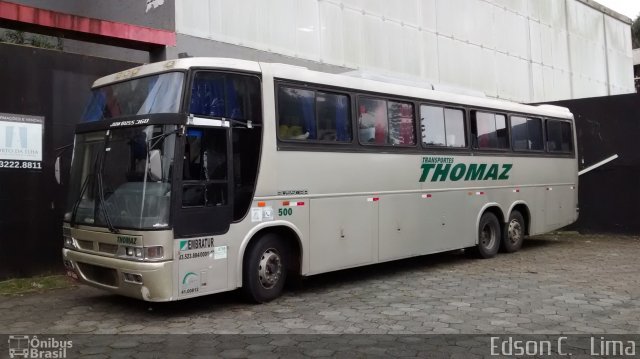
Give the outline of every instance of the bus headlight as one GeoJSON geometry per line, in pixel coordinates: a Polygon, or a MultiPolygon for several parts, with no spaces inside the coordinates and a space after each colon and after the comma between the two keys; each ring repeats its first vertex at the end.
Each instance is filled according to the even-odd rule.
{"type": "Polygon", "coordinates": [[[162,246],[141,247],[137,247],[121,246],[118,251],[118,255],[124,259],[133,260],[148,260],[152,261],[164,259],[164,251],[162,246]]]}
{"type": "Polygon", "coordinates": [[[72,236],[71,235],[71,229],[68,227],[63,227],[63,238],[64,242],[63,244],[64,248],[71,249],[77,249],[75,242],[72,236]]]}
{"type": "Polygon", "coordinates": [[[157,260],[162,259],[164,258],[163,247],[161,246],[154,246],[152,247],[146,247],[144,248],[145,252],[145,259],[150,260],[157,260]]]}

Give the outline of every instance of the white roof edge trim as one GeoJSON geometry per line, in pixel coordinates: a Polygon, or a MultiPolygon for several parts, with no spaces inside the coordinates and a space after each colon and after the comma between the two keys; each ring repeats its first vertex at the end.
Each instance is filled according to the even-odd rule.
{"type": "Polygon", "coordinates": [[[170,60],[147,64],[142,65],[116,73],[108,75],[98,79],[94,82],[92,87],[99,87],[124,80],[143,77],[156,73],[174,70],[186,70],[193,67],[213,67],[217,68],[252,72],[261,73],[260,63],[253,61],[229,58],[195,57],[193,58],[186,58],[170,60]]]}
{"type": "Polygon", "coordinates": [[[548,105],[539,106],[523,104],[506,100],[483,97],[471,96],[467,94],[459,94],[429,89],[379,81],[365,78],[307,70],[302,70],[298,67],[289,65],[270,63],[261,63],[263,72],[278,78],[329,86],[340,87],[357,90],[374,92],[424,99],[426,103],[430,101],[445,102],[473,107],[482,107],[495,109],[499,111],[517,112],[541,116],[555,117],[567,119],[573,119],[571,112],[566,108],[558,106],[548,105]]]}
{"type": "Polygon", "coordinates": [[[554,105],[545,104],[541,104],[539,105],[534,105],[537,107],[543,109],[545,109],[557,111],[564,112],[568,114],[571,114],[570,110],[566,107],[554,105]]]}

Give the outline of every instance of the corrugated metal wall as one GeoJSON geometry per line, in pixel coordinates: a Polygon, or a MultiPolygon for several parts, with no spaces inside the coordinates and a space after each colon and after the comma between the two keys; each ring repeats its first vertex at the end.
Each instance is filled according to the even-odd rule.
{"type": "Polygon", "coordinates": [[[630,24],[594,9],[577,0],[405,0],[401,1],[361,0],[176,0],[176,29],[178,33],[349,68],[413,76],[436,83],[461,87],[484,92],[489,96],[524,102],[536,102],[634,92],[630,24]]]}

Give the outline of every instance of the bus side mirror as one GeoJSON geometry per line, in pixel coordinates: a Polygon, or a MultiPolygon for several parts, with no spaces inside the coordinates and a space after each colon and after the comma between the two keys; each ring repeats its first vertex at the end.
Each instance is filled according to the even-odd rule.
{"type": "Polygon", "coordinates": [[[149,152],[149,166],[148,173],[150,181],[162,181],[162,168],[161,155],[160,150],[154,149],[149,152]]]}

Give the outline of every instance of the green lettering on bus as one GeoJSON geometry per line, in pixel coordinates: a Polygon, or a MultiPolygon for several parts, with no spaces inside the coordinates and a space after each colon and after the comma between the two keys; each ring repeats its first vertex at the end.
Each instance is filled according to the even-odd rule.
{"type": "Polygon", "coordinates": [[[467,172],[465,176],[465,181],[472,180],[480,180],[483,178],[486,167],[486,164],[470,164],[468,168],[467,172]]]}
{"type": "Polygon", "coordinates": [[[463,163],[459,163],[452,168],[450,175],[450,179],[453,181],[459,181],[464,175],[466,171],[466,165],[463,163]]]}
{"type": "Polygon", "coordinates": [[[431,179],[431,182],[440,181],[445,181],[449,172],[451,165],[452,164],[447,164],[443,166],[443,164],[438,164],[435,169],[431,179]]]}
{"type": "Polygon", "coordinates": [[[422,164],[421,166],[422,170],[422,174],[420,178],[419,182],[425,182],[431,169],[435,167],[435,164],[431,163],[427,163],[429,164],[422,164]]]}
{"type": "Polygon", "coordinates": [[[511,164],[503,164],[502,167],[503,170],[498,178],[500,180],[505,180],[509,179],[509,174],[508,174],[511,169],[513,165],[511,164]]]}
{"type": "Polygon", "coordinates": [[[489,169],[489,170],[483,180],[494,179],[492,180],[497,180],[498,174],[498,164],[492,164],[489,169]]]}

